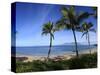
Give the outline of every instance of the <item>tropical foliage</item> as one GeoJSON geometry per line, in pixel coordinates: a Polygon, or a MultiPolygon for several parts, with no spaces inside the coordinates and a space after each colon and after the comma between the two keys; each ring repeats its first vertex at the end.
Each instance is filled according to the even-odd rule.
{"type": "Polygon", "coordinates": [[[92,15],[97,19],[97,7],[92,7],[93,11],[94,11],[92,15]]]}
{"type": "Polygon", "coordinates": [[[68,8],[64,7],[63,6],[61,10],[62,16],[62,17],[56,24],[57,29],[61,30],[62,29],[67,30],[71,30],[73,33],[74,38],[75,42],[75,47],[76,51],[75,49],[76,53],[76,55],[78,58],[79,54],[78,50],[77,45],[76,32],[75,32],[79,27],[80,29],[80,24],[85,20],[83,19],[87,19],[90,15],[88,12],[84,12],[78,13],[75,11],[75,8],[76,7],[72,6],[68,8]]]}
{"type": "Polygon", "coordinates": [[[50,44],[48,54],[47,58],[48,60],[51,52],[52,42],[52,41],[54,38],[54,33],[55,31],[54,26],[52,22],[49,22],[43,25],[42,34],[42,35],[46,34],[45,35],[49,34],[50,38],[50,44]]]}
{"type": "Polygon", "coordinates": [[[47,62],[38,60],[36,60],[32,62],[24,62],[16,61],[16,71],[17,73],[26,72],[32,72],[43,71],[47,71],[60,70],[64,70],[75,69],[79,69],[92,68],[96,68],[97,66],[97,53],[96,53],[89,55],[90,54],[81,55],[81,57],[77,58],[76,57],[68,60],[58,60],[60,61],[48,60],[47,62]]]}
{"type": "Polygon", "coordinates": [[[90,23],[85,23],[87,22],[83,23],[81,28],[83,29],[81,30],[83,34],[82,33],[82,37],[86,35],[86,40],[88,40],[88,41],[90,52],[91,55],[90,43],[90,36],[89,32],[96,32],[95,29],[91,28],[93,27],[93,25],[90,21],[90,23]]]}

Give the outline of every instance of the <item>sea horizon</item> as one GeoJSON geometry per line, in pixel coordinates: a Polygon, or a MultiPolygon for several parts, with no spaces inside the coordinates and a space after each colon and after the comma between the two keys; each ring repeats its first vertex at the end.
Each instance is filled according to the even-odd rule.
{"type": "MultiPolygon", "coordinates": [[[[38,46],[36,47],[41,46],[50,46],[48,45],[28,45],[22,46],[24,45],[20,46],[22,45],[18,46],[16,45],[14,46],[12,45],[11,47],[33,47],[38,46]]],[[[74,47],[75,43],[73,42],[69,43],[66,43],[53,45],[51,46],[59,46],[66,45],[64,46],[69,45],[73,45],[74,47]]],[[[77,45],[88,45],[88,43],[86,42],[78,42],[77,45]]],[[[97,42],[91,42],[91,45],[97,45],[97,42]]]]}
{"type": "MultiPolygon", "coordinates": [[[[27,47],[23,46],[25,47],[21,46],[23,47],[16,47],[16,55],[23,55],[36,56],[47,56],[49,48],[49,46],[35,46],[27,47]]],[[[75,53],[75,46],[73,45],[55,45],[57,46],[52,46],[51,55],[60,55],[67,54],[71,54],[75,53]]],[[[78,45],[78,51],[80,52],[89,51],[89,46],[87,45],[78,45]]],[[[91,44],[90,49],[97,48],[96,46],[92,45],[91,44]]]]}

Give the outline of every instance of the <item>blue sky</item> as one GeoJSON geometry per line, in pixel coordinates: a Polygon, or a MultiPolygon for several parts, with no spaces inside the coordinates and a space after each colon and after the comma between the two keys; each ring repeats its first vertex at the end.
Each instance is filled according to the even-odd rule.
{"type": "MultiPolygon", "coordinates": [[[[26,3],[18,3],[20,2],[16,3],[16,30],[18,33],[16,35],[16,45],[19,46],[38,46],[49,45],[49,35],[45,36],[46,35],[42,36],[41,34],[42,32],[42,28],[43,24],[49,22],[47,21],[51,21],[55,23],[56,21],[60,19],[62,15],[61,14],[60,10],[62,6],[60,5],[56,5],[42,4],[26,3]]],[[[67,31],[62,30],[62,31],[55,32],[55,39],[53,41],[53,45],[57,45],[61,44],[74,42],[73,35],[71,30],[67,31]]],[[[89,12],[93,12],[91,8],[89,7],[84,7],[76,6],[76,12],[85,11],[89,12]]],[[[87,42],[85,37],[83,38],[81,38],[82,33],[77,32],[76,35],[78,43],[79,42],[87,42]]],[[[90,33],[90,39],[92,42],[96,42],[97,40],[97,35],[94,33],[90,33]]],[[[93,18],[91,17],[87,20],[85,21],[89,22],[91,21],[94,25],[95,30],[97,26],[96,24],[96,20],[93,18]]],[[[67,5],[66,7],[68,7],[67,5]]]]}

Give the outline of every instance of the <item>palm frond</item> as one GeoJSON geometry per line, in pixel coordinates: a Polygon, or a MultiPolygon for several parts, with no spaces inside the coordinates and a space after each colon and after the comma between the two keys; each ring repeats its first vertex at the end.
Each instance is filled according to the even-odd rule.
{"type": "Polygon", "coordinates": [[[68,8],[64,7],[63,7],[62,6],[61,12],[64,18],[68,19],[68,11],[69,13],[68,8]]]}
{"type": "Polygon", "coordinates": [[[88,18],[90,15],[88,12],[82,12],[82,14],[81,12],[77,18],[78,23],[80,24],[83,20],[88,18]]]}
{"type": "Polygon", "coordinates": [[[73,6],[70,7],[70,12],[74,13],[75,11],[75,7],[73,6]]]}
{"type": "Polygon", "coordinates": [[[82,26],[83,30],[85,31],[89,30],[92,26],[93,28],[93,25],[90,21],[89,23],[85,22],[82,24],[82,26]]]}
{"type": "Polygon", "coordinates": [[[74,29],[79,32],[84,32],[83,28],[79,26],[74,29]]]}
{"type": "Polygon", "coordinates": [[[89,29],[89,31],[97,33],[96,32],[96,30],[94,29],[89,29]]]}
{"type": "Polygon", "coordinates": [[[82,25],[82,29],[85,31],[89,30],[88,29],[87,25],[88,25],[85,21],[82,25]]]}
{"type": "Polygon", "coordinates": [[[50,34],[50,35],[54,40],[54,35],[53,34],[56,30],[54,27],[53,22],[49,22],[51,21],[48,22],[43,25],[42,32],[41,34],[44,35],[50,34]]]}
{"type": "Polygon", "coordinates": [[[56,28],[56,29],[60,30],[64,28],[65,28],[66,22],[65,23],[64,19],[61,19],[57,21],[55,26],[56,28]]]}
{"type": "Polygon", "coordinates": [[[81,38],[88,33],[87,31],[85,33],[84,31],[82,35],[81,38]]]}
{"type": "Polygon", "coordinates": [[[73,6],[72,5],[69,9],[69,14],[68,15],[72,16],[70,17],[75,17],[76,13],[75,11],[75,7],[73,6]]]}
{"type": "Polygon", "coordinates": [[[42,35],[47,35],[48,33],[43,31],[41,34],[42,35]]]}
{"type": "Polygon", "coordinates": [[[93,7],[91,8],[95,11],[97,11],[97,7],[93,7]]]}
{"type": "Polygon", "coordinates": [[[89,30],[92,26],[93,28],[93,25],[90,21],[87,26],[87,27],[89,30]]]}
{"type": "Polygon", "coordinates": [[[75,8],[74,6],[71,6],[69,10],[68,16],[69,18],[70,23],[73,24],[75,25],[73,26],[77,25],[76,15],[75,8]]]}

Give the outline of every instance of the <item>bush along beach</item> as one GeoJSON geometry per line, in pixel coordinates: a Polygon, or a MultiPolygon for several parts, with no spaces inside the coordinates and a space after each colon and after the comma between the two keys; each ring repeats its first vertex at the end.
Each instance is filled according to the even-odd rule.
{"type": "Polygon", "coordinates": [[[24,72],[31,72],[46,71],[61,70],[77,69],[83,69],[92,68],[96,68],[97,66],[97,53],[92,53],[94,54],[89,55],[91,54],[85,54],[81,55],[77,58],[78,57],[74,57],[68,60],[61,60],[61,59],[56,61],[56,59],[49,59],[48,61],[44,60],[45,61],[39,60],[35,60],[31,62],[27,62],[19,61],[17,59],[16,64],[16,71],[17,73],[21,72],[19,73],[24,72]]]}

